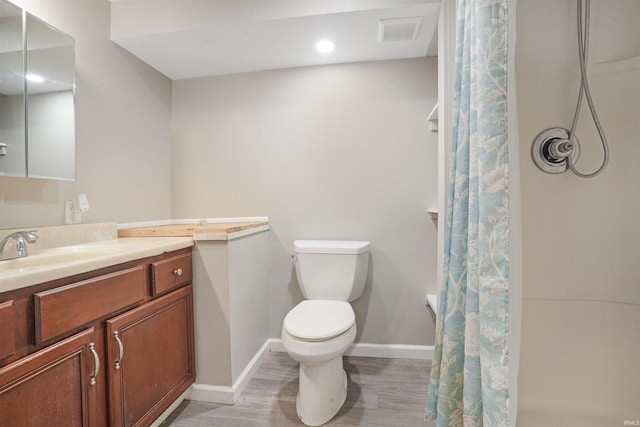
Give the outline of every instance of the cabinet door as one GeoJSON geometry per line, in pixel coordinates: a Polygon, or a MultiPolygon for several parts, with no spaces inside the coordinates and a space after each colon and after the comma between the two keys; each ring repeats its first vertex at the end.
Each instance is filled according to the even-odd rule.
{"type": "Polygon", "coordinates": [[[0,426],[5,427],[51,426],[55,425],[69,427],[95,425],[95,415],[92,409],[95,405],[96,393],[95,377],[99,368],[99,362],[93,341],[96,334],[92,328],[71,337],[0,368],[0,426]]]}
{"type": "Polygon", "coordinates": [[[189,285],[121,315],[107,322],[107,353],[109,382],[110,424],[116,426],[146,426],[150,424],[194,382],[195,374],[192,286],[189,285]]]}
{"type": "Polygon", "coordinates": [[[0,360],[14,354],[16,349],[15,342],[15,331],[16,327],[15,323],[14,304],[14,300],[0,302],[0,360]]]}

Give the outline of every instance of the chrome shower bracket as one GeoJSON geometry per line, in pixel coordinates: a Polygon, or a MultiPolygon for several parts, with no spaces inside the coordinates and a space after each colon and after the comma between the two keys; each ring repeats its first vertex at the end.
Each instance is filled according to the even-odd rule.
{"type": "Polygon", "coordinates": [[[545,172],[553,174],[558,174],[566,171],[568,167],[568,161],[575,165],[580,153],[580,148],[578,139],[574,136],[570,137],[570,133],[567,129],[561,128],[549,128],[537,135],[532,145],[531,152],[533,161],[539,169],[545,172]]]}

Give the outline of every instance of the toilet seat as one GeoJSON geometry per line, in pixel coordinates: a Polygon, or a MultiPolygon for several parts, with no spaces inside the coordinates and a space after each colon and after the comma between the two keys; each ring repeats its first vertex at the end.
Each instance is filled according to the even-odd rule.
{"type": "Polygon", "coordinates": [[[328,340],[342,334],[351,328],[355,323],[355,315],[351,306],[348,302],[327,300],[305,300],[300,303],[291,310],[286,316],[283,323],[283,329],[293,338],[303,341],[315,342],[328,340]]]}

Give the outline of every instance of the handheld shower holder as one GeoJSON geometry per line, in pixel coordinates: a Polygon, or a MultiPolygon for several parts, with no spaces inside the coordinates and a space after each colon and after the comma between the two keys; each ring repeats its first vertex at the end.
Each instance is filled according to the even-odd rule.
{"type": "Polygon", "coordinates": [[[547,129],[538,134],[532,145],[531,152],[533,161],[538,168],[547,173],[558,174],[566,171],[568,167],[568,162],[575,164],[579,157],[580,151],[579,141],[575,136],[571,136],[569,130],[562,128],[556,127],[547,129]]]}

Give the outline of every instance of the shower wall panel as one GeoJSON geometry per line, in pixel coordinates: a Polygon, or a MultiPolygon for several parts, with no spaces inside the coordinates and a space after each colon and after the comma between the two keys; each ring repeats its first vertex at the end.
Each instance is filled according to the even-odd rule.
{"type": "MultiPolygon", "coordinates": [[[[637,356],[640,352],[640,272],[637,266],[640,254],[640,194],[637,190],[640,175],[640,2],[633,0],[592,0],[589,63],[589,80],[596,108],[612,150],[608,168],[597,178],[581,179],[568,172],[558,175],[544,174],[530,160],[530,145],[537,134],[549,127],[571,127],[579,85],[579,68],[577,52],[576,0],[520,0],[518,4],[516,68],[523,210],[523,312],[518,421],[518,427],[549,425],[576,426],[613,426],[640,419],[640,367],[637,356]]],[[[582,143],[578,169],[587,172],[597,169],[602,159],[602,147],[585,101],[576,135],[582,143]]]]}

